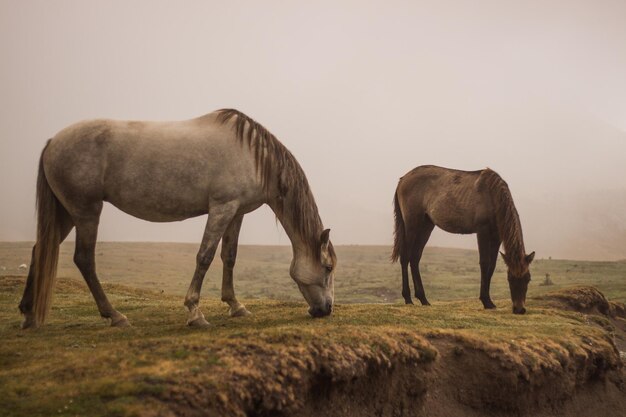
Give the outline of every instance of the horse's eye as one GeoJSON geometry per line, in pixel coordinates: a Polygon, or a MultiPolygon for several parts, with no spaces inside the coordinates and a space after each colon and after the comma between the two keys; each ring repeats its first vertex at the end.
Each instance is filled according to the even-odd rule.
{"type": "Polygon", "coordinates": [[[332,272],[332,266],[326,265],[325,268],[328,273],[332,272]]]}

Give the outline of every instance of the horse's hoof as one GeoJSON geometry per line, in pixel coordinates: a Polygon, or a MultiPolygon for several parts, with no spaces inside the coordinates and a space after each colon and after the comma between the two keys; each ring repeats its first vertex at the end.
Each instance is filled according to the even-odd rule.
{"type": "Polygon", "coordinates": [[[199,317],[192,320],[188,320],[186,324],[190,327],[199,328],[206,328],[210,327],[210,325],[208,321],[203,317],[199,317]]]}
{"type": "Polygon", "coordinates": [[[230,316],[234,318],[235,317],[243,317],[251,315],[251,313],[244,307],[246,306],[241,305],[240,307],[233,311],[231,308],[230,312],[230,316]]]}
{"type": "Polygon", "coordinates": [[[205,328],[210,326],[208,322],[205,318],[203,314],[200,310],[200,309],[196,307],[197,308],[193,309],[190,317],[187,322],[187,325],[191,327],[201,328],[205,328]]]}
{"type": "Polygon", "coordinates": [[[30,329],[35,329],[39,327],[37,322],[32,314],[26,314],[24,320],[21,324],[21,329],[25,330],[30,329]]]}
{"type": "Polygon", "coordinates": [[[405,304],[408,305],[412,305],[414,304],[412,300],[405,300],[405,304]]]}
{"type": "Polygon", "coordinates": [[[496,305],[490,300],[487,300],[489,301],[483,302],[484,308],[485,309],[496,309],[496,305]]]}
{"type": "Polygon", "coordinates": [[[111,327],[130,327],[131,325],[126,316],[122,314],[118,314],[120,315],[113,318],[111,318],[111,327]]]}

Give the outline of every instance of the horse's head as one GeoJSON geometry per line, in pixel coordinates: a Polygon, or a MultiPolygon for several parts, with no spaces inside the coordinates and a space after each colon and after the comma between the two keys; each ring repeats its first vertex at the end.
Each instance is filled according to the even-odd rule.
{"type": "Polygon", "coordinates": [[[309,314],[314,317],[322,317],[330,315],[332,311],[334,299],[334,274],[337,261],[333,246],[329,239],[329,235],[330,229],[326,229],[321,234],[319,243],[320,247],[320,254],[319,258],[310,256],[302,256],[294,257],[290,269],[290,273],[310,307],[309,314]]]}
{"type": "Polygon", "coordinates": [[[523,314],[527,311],[524,306],[528,287],[531,277],[529,269],[530,264],[534,258],[535,251],[528,255],[524,255],[521,260],[514,260],[508,255],[501,252],[501,254],[508,268],[508,279],[513,307],[513,314],[523,314]]]}

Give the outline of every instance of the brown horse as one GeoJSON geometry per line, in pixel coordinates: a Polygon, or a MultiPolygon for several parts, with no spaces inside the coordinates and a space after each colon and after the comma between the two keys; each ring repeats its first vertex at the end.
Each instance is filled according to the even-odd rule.
{"type": "Polygon", "coordinates": [[[507,184],[497,173],[487,168],[479,171],[464,171],[432,166],[420,166],[409,172],[399,180],[394,199],[395,219],[394,246],[391,261],[400,260],[402,271],[402,294],[407,304],[412,304],[408,279],[408,268],[410,264],[416,296],[423,305],[428,305],[419,270],[419,263],[425,246],[435,225],[450,233],[465,234],[477,233],[480,260],[481,276],[480,299],[486,309],[496,308],[489,295],[490,282],[495,269],[499,247],[502,243],[506,252],[501,254],[508,268],[508,279],[513,305],[513,313],[522,314],[526,311],[524,305],[530,276],[529,266],[534,257],[534,252],[526,256],[520,220],[507,184]]]}
{"type": "Polygon", "coordinates": [[[333,284],[336,256],[329,238],[329,229],[324,230],[314,199],[304,172],[292,154],[265,128],[241,112],[227,108],[192,120],[169,122],[149,122],[102,120],[85,121],[65,128],[49,141],[41,154],[37,186],[38,230],[25,290],[19,307],[25,318],[23,328],[36,327],[44,322],[49,309],[60,244],[75,226],[76,230],[75,262],[93,295],[101,316],[110,319],[113,326],[128,326],[128,319],[111,305],[97,278],[94,253],[100,215],[105,201],[133,216],[153,222],[171,222],[208,214],[208,219],[196,261],[196,268],[184,303],[189,311],[188,324],[192,326],[208,325],[199,307],[200,292],[204,277],[214,258],[218,242],[222,241],[221,257],[223,262],[222,300],[229,305],[231,316],[247,315],[249,311],[236,299],[233,284],[233,269],[237,252],[238,237],[244,215],[267,203],[271,207],[291,240],[293,251],[290,273],[310,307],[309,312],[314,318],[331,314],[334,296],[333,284]]]}

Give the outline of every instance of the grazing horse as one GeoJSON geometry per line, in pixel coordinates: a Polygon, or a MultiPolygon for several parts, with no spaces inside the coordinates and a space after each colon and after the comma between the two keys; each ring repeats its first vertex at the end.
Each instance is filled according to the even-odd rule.
{"type": "Polygon", "coordinates": [[[534,257],[534,252],[526,256],[520,220],[507,184],[497,173],[487,168],[479,171],[464,171],[432,166],[420,166],[409,172],[399,180],[394,197],[395,221],[394,246],[391,258],[394,262],[399,259],[402,270],[402,294],[406,304],[412,304],[408,279],[408,266],[410,265],[416,296],[423,305],[428,305],[419,270],[419,263],[425,246],[435,225],[450,233],[463,234],[477,233],[481,271],[480,299],[486,309],[496,308],[489,295],[491,278],[494,272],[499,248],[502,243],[506,252],[501,254],[508,268],[508,279],[513,305],[513,313],[522,314],[526,311],[524,305],[530,276],[529,266],[534,257]]]}
{"type": "Polygon", "coordinates": [[[36,327],[44,322],[49,309],[60,244],[75,226],[76,232],[75,262],[95,299],[100,315],[111,320],[112,327],[129,325],[127,318],[111,306],[96,275],[94,254],[100,215],[105,200],[132,216],[154,222],[171,222],[209,214],[196,262],[196,268],[184,303],[189,311],[188,326],[204,326],[208,324],[199,307],[200,292],[204,277],[214,257],[218,244],[222,240],[221,256],[223,263],[222,300],[228,304],[231,317],[249,314],[244,305],[237,301],[233,287],[233,270],[243,216],[264,204],[269,204],[292,242],[293,254],[290,273],[310,307],[309,312],[314,318],[329,315],[332,310],[334,295],[333,281],[336,256],[329,238],[329,229],[324,230],[314,198],[303,170],[292,154],[264,127],[237,110],[223,109],[192,120],[173,122],[152,122],[97,120],[81,122],[67,127],[48,142],[41,154],[37,184],[37,235],[24,294],[19,307],[25,318],[23,328],[36,327]]]}

